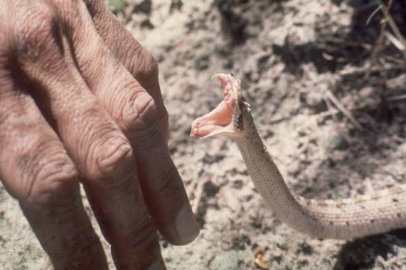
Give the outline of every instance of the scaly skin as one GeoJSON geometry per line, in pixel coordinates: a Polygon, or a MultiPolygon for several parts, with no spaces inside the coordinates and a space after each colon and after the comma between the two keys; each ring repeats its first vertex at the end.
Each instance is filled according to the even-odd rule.
{"type": "Polygon", "coordinates": [[[216,76],[225,88],[225,100],[212,112],[197,119],[193,122],[191,136],[195,138],[203,138],[222,135],[233,137],[237,144],[254,185],[268,206],[280,220],[297,230],[319,238],[348,239],[387,232],[394,229],[406,227],[406,185],[380,191],[373,194],[339,200],[317,200],[307,199],[296,194],[288,188],[282,176],[263,143],[256,129],[249,105],[241,94],[240,82],[230,75],[218,74],[216,76]],[[225,124],[226,118],[230,121],[225,124]]]}

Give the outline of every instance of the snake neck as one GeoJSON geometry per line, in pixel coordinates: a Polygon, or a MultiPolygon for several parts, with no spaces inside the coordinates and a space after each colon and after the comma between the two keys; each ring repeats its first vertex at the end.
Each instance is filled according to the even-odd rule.
{"type": "Polygon", "coordinates": [[[245,136],[235,139],[247,168],[249,174],[257,190],[277,218],[295,229],[313,236],[323,238],[346,239],[359,237],[386,232],[393,229],[405,227],[406,221],[406,187],[402,186],[368,195],[342,200],[314,200],[304,198],[290,191],[277,167],[259,135],[251,115],[252,114],[243,114],[245,136]]]}
{"type": "MultiPolygon", "coordinates": [[[[296,229],[302,229],[297,222],[310,222],[309,212],[300,204],[295,195],[291,193],[274,161],[265,146],[254,124],[252,117],[244,116],[244,132],[246,136],[235,139],[248,171],[256,189],[264,200],[267,206],[272,210],[274,215],[283,222],[296,229]]],[[[314,234],[311,230],[305,233],[314,234]]]]}

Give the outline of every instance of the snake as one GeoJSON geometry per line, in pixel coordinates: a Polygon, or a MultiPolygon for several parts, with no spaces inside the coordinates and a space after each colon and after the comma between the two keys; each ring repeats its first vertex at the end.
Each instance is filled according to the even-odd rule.
{"type": "Polygon", "coordinates": [[[233,139],[236,143],[241,154],[249,175],[257,191],[263,199],[266,205],[272,212],[275,217],[295,230],[302,232],[316,238],[339,239],[346,239],[359,238],[371,235],[382,234],[394,230],[406,227],[406,185],[400,185],[368,194],[342,199],[335,199],[319,200],[306,198],[297,194],[288,187],[283,177],[260,136],[255,123],[250,105],[241,93],[241,81],[237,79],[231,74],[220,73],[215,75],[224,89],[224,98],[214,110],[196,119],[192,123],[190,137],[198,139],[212,137],[225,136],[233,139]]]}

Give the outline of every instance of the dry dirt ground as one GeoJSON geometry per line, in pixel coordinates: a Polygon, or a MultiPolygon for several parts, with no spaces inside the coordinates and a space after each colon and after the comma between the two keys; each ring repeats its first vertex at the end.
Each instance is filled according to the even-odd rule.
{"type": "MultiPolygon", "coordinates": [[[[406,183],[406,55],[401,40],[389,23],[382,23],[383,14],[380,10],[367,22],[380,1],[345,0],[203,0],[199,1],[183,0],[129,0],[126,6],[120,6],[120,1],[110,1],[115,7],[117,15],[138,40],[154,54],[160,65],[160,81],[171,124],[170,152],[182,176],[201,228],[201,234],[191,245],[175,248],[162,239],[162,251],[169,269],[211,270],[260,269],[260,263],[266,269],[406,269],[406,230],[350,241],[314,239],[291,229],[273,217],[251,183],[234,141],[220,138],[196,141],[189,138],[190,126],[193,119],[213,109],[222,99],[222,88],[210,77],[217,72],[231,73],[242,80],[244,93],[251,105],[261,134],[289,185],[302,196],[321,199],[349,197],[406,183]],[[253,252],[262,248],[263,252],[257,254],[255,264],[253,252]]],[[[51,269],[49,262],[29,228],[16,202],[0,186],[0,269],[51,269]]],[[[402,35],[406,37],[406,1],[394,0],[390,15],[402,35]]]]}

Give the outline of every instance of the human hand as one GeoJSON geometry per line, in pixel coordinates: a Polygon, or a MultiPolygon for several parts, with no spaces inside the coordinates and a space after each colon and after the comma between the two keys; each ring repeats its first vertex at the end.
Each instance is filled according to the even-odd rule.
{"type": "Polygon", "coordinates": [[[82,204],[79,188],[81,182],[104,236],[111,245],[111,250],[117,269],[165,269],[160,251],[156,229],[172,244],[188,244],[198,235],[199,229],[195,221],[180,177],[170,157],[167,146],[168,118],[162,99],[158,81],[158,70],[156,61],[124,28],[108,10],[103,0],[0,0],[0,178],[8,192],[18,200],[24,213],[41,244],[50,257],[55,269],[107,269],[106,257],[82,204]]]}

